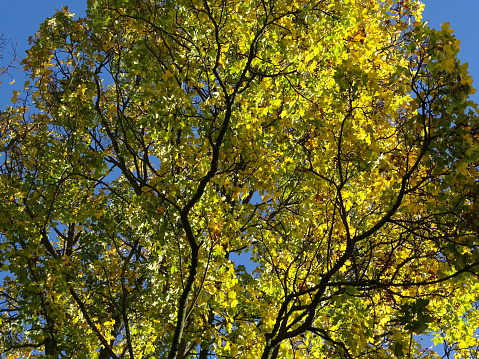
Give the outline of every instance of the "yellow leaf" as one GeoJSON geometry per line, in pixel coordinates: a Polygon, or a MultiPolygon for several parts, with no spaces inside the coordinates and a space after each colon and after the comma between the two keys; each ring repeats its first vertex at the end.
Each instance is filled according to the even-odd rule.
{"type": "Polygon", "coordinates": [[[445,22],[442,26],[442,31],[447,33],[448,34],[452,34],[453,32],[452,28],[451,30],[450,28],[450,24],[449,22],[445,22]]]}
{"type": "Polygon", "coordinates": [[[462,162],[457,168],[457,173],[461,174],[465,176],[469,175],[468,174],[468,166],[466,162],[462,162]]]}
{"type": "Polygon", "coordinates": [[[166,80],[175,75],[172,74],[174,73],[171,73],[168,69],[165,73],[165,74],[162,75],[162,79],[166,80]]]}
{"type": "Polygon", "coordinates": [[[455,67],[455,63],[454,59],[450,58],[451,59],[447,59],[444,63],[444,66],[445,70],[449,72],[453,71],[455,67]]]}

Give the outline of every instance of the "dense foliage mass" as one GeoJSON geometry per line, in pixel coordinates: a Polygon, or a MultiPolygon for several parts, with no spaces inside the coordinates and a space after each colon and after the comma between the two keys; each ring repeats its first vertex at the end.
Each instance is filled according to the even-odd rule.
{"type": "Polygon", "coordinates": [[[410,0],[90,0],[86,18],[76,18],[65,8],[42,24],[22,65],[31,76],[24,94],[16,93],[0,118],[0,261],[7,274],[0,289],[0,350],[2,358],[266,358],[365,358],[436,357],[432,352],[421,350],[415,334],[434,333],[461,357],[474,357],[479,316],[474,306],[479,288],[478,209],[477,165],[479,153],[477,107],[467,97],[474,91],[466,66],[455,58],[460,46],[446,23],[441,31],[431,30],[421,19],[422,3],[410,0]],[[239,265],[237,254],[250,260],[246,267],[239,265]]]}

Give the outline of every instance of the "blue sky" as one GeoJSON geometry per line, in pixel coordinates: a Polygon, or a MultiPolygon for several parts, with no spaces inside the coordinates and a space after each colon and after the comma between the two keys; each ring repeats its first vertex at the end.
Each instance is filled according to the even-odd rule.
{"type": "MultiPolygon", "coordinates": [[[[477,18],[479,11],[479,0],[423,0],[426,6],[423,16],[423,20],[428,20],[431,27],[440,29],[441,24],[448,21],[456,36],[461,42],[461,50],[459,54],[460,61],[469,63],[469,70],[474,80],[473,86],[479,89],[479,22],[477,18]]],[[[28,37],[34,34],[43,20],[54,14],[56,9],[60,9],[64,6],[68,6],[71,12],[75,13],[79,16],[83,16],[86,8],[86,0],[12,0],[3,2],[0,6],[0,33],[4,33],[7,38],[11,38],[20,59],[24,57],[25,51],[28,47],[28,37]]],[[[12,71],[13,78],[5,76],[0,80],[4,82],[0,86],[0,109],[4,108],[9,102],[12,95],[12,90],[22,90],[23,74],[19,71],[12,71]],[[14,77],[17,81],[12,85],[8,84],[14,77]]],[[[4,66],[9,57],[8,53],[12,47],[7,47],[3,53],[4,59],[0,61],[0,67],[4,66]]],[[[479,92],[473,96],[474,101],[479,102],[479,92]]],[[[425,347],[430,345],[426,339],[425,347]]],[[[2,276],[0,272],[0,281],[2,276]]]]}

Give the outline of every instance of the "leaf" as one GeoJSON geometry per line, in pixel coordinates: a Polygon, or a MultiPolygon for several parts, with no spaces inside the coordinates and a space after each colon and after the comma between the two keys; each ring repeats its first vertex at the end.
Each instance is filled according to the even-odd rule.
{"type": "Polygon", "coordinates": [[[441,27],[442,31],[448,34],[452,34],[453,32],[452,28],[451,30],[450,27],[450,23],[448,22],[444,22],[441,27]]]}
{"type": "Polygon", "coordinates": [[[169,79],[170,77],[174,76],[172,72],[169,71],[171,70],[166,70],[166,72],[162,75],[162,79],[165,80],[169,79]]]}
{"type": "Polygon", "coordinates": [[[404,357],[404,352],[402,343],[396,342],[394,345],[394,355],[399,358],[404,357]]]}

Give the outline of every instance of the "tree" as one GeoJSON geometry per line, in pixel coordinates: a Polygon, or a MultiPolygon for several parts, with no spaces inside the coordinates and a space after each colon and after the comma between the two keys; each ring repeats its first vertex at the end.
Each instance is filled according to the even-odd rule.
{"type": "MultiPolygon", "coordinates": [[[[15,49],[15,47],[12,48],[13,52],[9,55],[11,55],[11,58],[8,64],[4,67],[0,67],[0,79],[3,75],[8,74],[8,71],[12,68],[14,64],[17,60],[17,55],[15,49]]],[[[4,59],[3,58],[3,54],[2,56],[1,54],[5,49],[10,40],[5,37],[5,34],[1,33],[3,34],[0,34],[0,60],[4,59]]],[[[0,83],[1,85],[1,80],[0,83]]]]}
{"type": "Polygon", "coordinates": [[[429,351],[421,351],[414,334],[435,333],[466,358],[476,347],[478,271],[478,207],[477,166],[479,153],[477,107],[468,97],[474,90],[465,65],[456,60],[459,45],[447,23],[437,32],[421,21],[422,4],[415,1],[334,0],[218,1],[90,0],[86,18],[75,19],[65,8],[42,24],[22,65],[31,76],[24,96],[17,92],[1,119],[2,143],[0,220],[2,269],[10,271],[1,288],[0,346],[4,358],[32,357],[97,358],[355,358],[434,357],[429,351]],[[251,257],[248,269],[232,260],[233,253],[251,257]]]}

